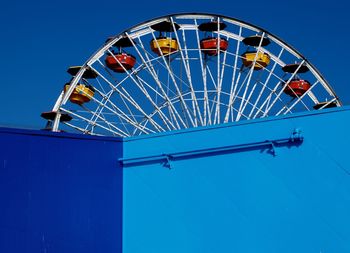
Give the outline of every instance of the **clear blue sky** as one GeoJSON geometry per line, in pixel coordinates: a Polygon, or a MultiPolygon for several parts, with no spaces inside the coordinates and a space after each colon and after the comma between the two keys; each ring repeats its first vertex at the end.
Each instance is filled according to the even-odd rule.
{"type": "Polygon", "coordinates": [[[111,1],[100,0],[96,1],[34,1],[26,1],[12,0],[2,4],[0,11],[1,45],[1,52],[0,71],[1,75],[0,110],[0,125],[17,127],[42,128],[46,122],[40,118],[40,113],[51,109],[65,82],[71,77],[65,71],[71,65],[81,65],[103,43],[108,36],[116,34],[134,25],[143,21],[168,14],[182,12],[204,12],[222,14],[243,20],[261,27],[278,36],[293,46],[311,61],[315,65],[334,88],[344,104],[349,104],[350,100],[348,73],[350,55],[350,51],[347,47],[350,37],[348,5],[346,1],[333,2],[298,0],[290,2],[284,1],[265,1],[193,0],[111,1]]]}

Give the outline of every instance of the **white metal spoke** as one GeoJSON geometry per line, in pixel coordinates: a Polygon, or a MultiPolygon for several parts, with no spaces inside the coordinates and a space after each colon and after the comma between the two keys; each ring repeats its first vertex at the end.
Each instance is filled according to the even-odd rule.
{"type": "MultiPolygon", "coordinates": [[[[295,102],[288,108],[286,108],[287,110],[282,114],[286,114],[292,110],[305,96],[309,95],[308,93],[312,92],[312,89],[319,83],[318,79],[314,84],[312,84],[308,91],[301,96],[297,98],[295,102]]],[[[285,108],[283,108],[277,113],[276,114],[277,116],[281,114],[285,108]]]]}
{"type": "MultiPolygon", "coordinates": [[[[227,49],[223,54],[223,62],[222,64],[220,63],[222,66],[220,76],[218,82],[218,92],[217,107],[216,111],[217,117],[214,118],[217,118],[217,123],[218,125],[221,121],[220,120],[221,111],[220,113],[220,102],[222,87],[223,80],[225,71],[226,61],[227,53],[227,49]]],[[[226,38],[228,42],[230,41],[228,40],[230,39],[226,38]]]]}
{"type": "MultiPolygon", "coordinates": [[[[93,68],[96,73],[107,83],[109,84],[112,89],[120,95],[122,96],[131,104],[138,110],[146,117],[148,117],[148,116],[141,107],[130,95],[122,86],[120,91],[116,86],[115,86],[105,77],[95,69],[92,67],[90,68],[93,68]]],[[[150,121],[156,129],[160,129],[158,130],[163,131],[165,130],[157,123],[154,120],[150,119],[150,121]]],[[[111,101],[107,101],[110,103],[111,103],[111,101]]],[[[108,108],[107,106],[106,108],[108,108]]]]}
{"type": "Polygon", "coordinates": [[[283,92],[287,86],[294,77],[298,72],[301,66],[304,64],[305,60],[304,60],[300,62],[298,67],[297,68],[288,80],[283,86],[283,87],[280,92],[276,95],[276,97],[273,101],[269,106],[265,112],[263,116],[264,117],[265,117],[276,102],[283,92]]]}
{"type": "MultiPolygon", "coordinates": [[[[273,66],[268,76],[265,81],[261,90],[260,91],[258,96],[248,117],[250,118],[255,109],[261,98],[266,88],[275,69],[277,65],[277,61],[275,61],[273,66]]],[[[282,48],[279,53],[278,58],[280,58],[281,57],[284,50],[284,48],[282,48]]]]}
{"type": "MultiPolygon", "coordinates": [[[[235,54],[235,58],[234,62],[232,78],[230,91],[230,95],[228,107],[225,116],[224,123],[227,123],[229,119],[230,111],[231,106],[233,103],[238,82],[235,83],[236,73],[238,61],[238,55],[240,47],[240,40],[237,40],[237,44],[235,54]]],[[[242,32],[242,28],[240,25],[239,32],[239,37],[241,37],[242,32]]],[[[241,72],[239,74],[238,80],[239,80],[241,72]]],[[[233,120],[233,117],[232,118],[233,120]]]]}
{"type": "MultiPolygon", "coordinates": [[[[204,93],[203,110],[204,125],[211,124],[211,117],[210,113],[208,97],[207,88],[207,79],[206,64],[203,60],[202,53],[200,49],[200,41],[198,29],[196,28],[195,30],[196,34],[197,44],[198,51],[200,62],[202,76],[204,93]]],[[[197,21],[198,20],[194,19],[195,26],[197,27],[198,26],[197,21]]]]}
{"type": "MultiPolygon", "coordinates": [[[[126,121],[133,126],[137,128],[145,133],[147,133],[147,131],[151,132],[155,132],[149,129],[145,129],[141,128],[137,122],[132,120],[124,111],[120,110],[120,108],[114,105],[112,101],[108,100],[107,100],[109,105],[110,103],[111,105],[114,109],[110,108],[108,105],[104,104],[98,100],[92,97],[93,101],[97,103],[102,107],[105,108],[114,114],[126,121]]],[[[99,92],[98,90],[95,91],[99,92]]],[[[93,122],[95,121],[90,121],[93,122]]]]}
{"type": "MultiPolygon", "coordinates": [[[[177,92],[177,93],[180,97],[181,104],[183,107],[186,113],[184,116],[190,120],[193,127],[194,126],[195,126],[192,116],[187,106],[187,105],[183,99],[181,92],[175,78],[173,74],[173,72],[169,65],[169,64],[165,58],[165,57],[162,52],[161,54],[161,58],[162,58],[170,76],[177,92]]],[[[158,48],[160,51],[160,47],[158,41],[153,32],[152,33],[153,39],[155,40],[158,48]]],[[[186,127],[189,127],[187,124],[186,127]]]]}
{"type": "MultiPolygon", "coordinates": [[[[137,52],[146,68],[147,68],[149,72],[153,78],[167,102],[171,101],[164,89],[157,75],[155,70],[154,70],[153,66],[148,64],[138,48],[137,47],[134,42],[132,42],[133,46],[137,52]]],[[[177,119],[179,119],[182,125],[185,126],[186,126],[184,122],[174,106],[170,103],[168,103],[169,107],[169,110],[176,124],[178,129],[180,129],[180,127],[179,123],[177,119]]],[[[138,39],[140,44],[143,50],[145,50],[141,39],[139,37],[138,39]]],[[[148,62],[150,62],[149,56],[146,53],[145,56],[148,62]]],[[[126,32],[126,35],[130,38],[128,34],[126,32]]]]}
{"type": "Polygon", "coordinates": [[[191,89],[192,102],[193,112],[195,117],[195,121],[194,123],[196,127],[198,123],[197,122],[196,112],[198,111],[199,120],[203,126],[203,123],[200,110],[199,107],[194,90],[192,82],[191,73],[188,61],[188,57],[187,53],[186,42],[185,37],[183,32],[183,36],[185,51],[187,62],[186,62],[183,50],[182,49],[179,37],[176,30],[173,19],[171,17],[171,20],[175,35],[178,42],[179,49],[183,64],[184,68],[185,68],[186,74],[189,83],[190,91],[191,89]]]}
{"type": "MultiPolygon", "coordinates": [[[[111,132],[113,131],[112,128],[117,131],[118,131],[124,135],[125,136],[130,136],[130,134],[128,130],[126,128],[126,132],[125,132],[110,122],[109,122],[104,118],[102,113],[97,114],[96,112],[92,111],[85,106],[84,105],[80,105],[84,108],[85,111],[90,113],[96,117],[96,119],[99,119],[103,121],[108,127],[111,131],[111,132]]],[[[95,120],[94,122],[94,126],[96,124],[97,120],[95,120]]]]}
{"type": "Polygon", "coordinates": [[[259,55],[261,46],[265,35],[265,32],[263,32],[261,36],[261,38],[257,49],[256,52],[252,65],[248,74],[248,78],[245,89],[243,94],[243,98],[239,107],[239,111],[237,115],[236,121],[238,121],[239,120],[244,109],[243,110],[243,105],[244,99],[247,93],[250,83],[253,73],[255,69],[255,65],[257,64],[257,60],[259,55]]]}
{"type": "MultiPolygon", "coordinates": [[[[127,135],[124,135],[123,132],[117,132],[110,129],[98,123],[94,123],[92,122],[88,119],[80,115],[69,110],[64,109],[66,108],[61,107],[61,110],[64,112],[66,112],[80,119],[89,123],[90,124],[94,124],[94,125],[99,127],[118,136],[125,137],[127,137],[127,135]]],[[[111,123],[107,122],[106,122],[107,125],[111,123]]]]}
{"type": "Polygon", "coordinates": [[[171,125],[173,128],[174,130],[174,127],[171,122],[159,109],[157,105],[149,94],[145,88],[139,80],[136,80],[132,74],[133,73],[129,73],[129,71],[125,69],[125,68],[121,62],[114,56],[112,52],[108,50],[108,51],[113,57],[120,66],[122,66],[122,67],[127,74],[141,91],[142,91],[145,96],[155,109],[158,111],[161,118],[168,129],[169,130],[171,129],[169,125],[171,125]]]}

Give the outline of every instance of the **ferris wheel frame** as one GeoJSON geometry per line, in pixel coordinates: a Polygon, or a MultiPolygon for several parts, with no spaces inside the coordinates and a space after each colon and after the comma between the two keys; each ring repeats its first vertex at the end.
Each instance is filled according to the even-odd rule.
{"type": "MultiPolygon", "coordinates": [[[[178,13],[160,17],[143,22],[123,31],[109,40],[90,57],[73,77],[69,84],[69,88],[61,92],[52,110],[55,114],[52,126],[52,131],[58,131],[62,113],[68,113],[74,117],[80,118],[79,114],[69,111],[63,108],[70,98],[86,71],[93,69],[100,78],[105,78],[92,66],[107,54],[113,55],[112,47],[121,39],[127,37],[132,43],[132,47],[136,52],[141,61],[138,66],[139,70],[145,68],[160,88],[157,74],[153,69],[152,60],[147,54],[143,54],[133,40],[138,39],[143,43],[141,39],[145,36],[151,36],[156,42],[155,47],[160,47],[154,30],[150,27],[165,21],[170,22],[174,31],[175,38],[179,43],[179,49],[175,52],[184,66],[186,78],[189,86],[188,94],[184,95],[176,84],[177,79],[168,63],[168,56],[160,53],[158,58],[164,65],[168,75],[175,85],[177,96],[172,98],[164,96],[170,111],[168,116],[163,112],[164,107],[155,103],[153,98],[148,98],[150,92],[143,92],[156,109],[151,113],[144,113],[145,121],[140,122],[140,126],[134,126],[138,134],[144,134],[185,128],[225,123],[229,122],[229,113],[231,100],[237,98],[232,98],[232,84],[229,92],[222,91],[224,71],[225,67],[222,58],[231,53],[235,60],[232,77],[236,77],[238,70],[238,62],[240,46],[243,40],[242,31],[244,29],[260,34],[261,38],[259,45],[254,47],[257,52],[246,77],[247,85],[242,88],[241,102],[234,121],[239,121],[246,107],[251,106],[254,110],[259,101],[260,97],[251,104],[249,100],[254,91],[249,85],[253,75],[259,52],[268,54],[274,64],[262,89],[261,94],[263,93],[270,78],[273,74],[277,66],[284,66],[288,63],[281,60],[282,52],[287,52],[298,60],[297,67],[284,83],[282,88],[276,85],[275,91],[270,92],[278,92],[272,100],[260,117],[268,117],[270,111],[302,66],[306,66],[317,81],[311,85],[310,89],[302,95],[295,98],[293,104],[303,103],[303,98],[308,95],[315,105],[320,102],[312,92],[313,86],[320,84],[332,99],[321,105],[318,109],[323,109],[333,102],[337,106],[342,106],[341,102],[333,89],[316,68],[299,52],[281,39],[262,28],[240,20],[223,15],[204,13],[178,13]],[[175,26],[177,20],[192,20],[194,24],[180,24],[180,30],[184,33],[180,36],[186,36],[184,31],[190,30],[195,32],[198,45],[197,51],[200,64],[204,61],[200,45],[199,32],[199,20],[215,20],[219,22],[224,22],[239,29],[238,34],[228,31],[215,30],[219,43],[222,36],[226,36],[231,41],[237,41],[237,46],[233,53],[225,51],[222,57],[218,42],[216,59],[217,65],[217,77],[208,77],[216,80],[217,96],[210,109],[205,103],[205,99],[209,100],[206,88],[202,91],[196,90],[191,83],[193,81],[189,70],[188,49],[185,42],[180,43],[181,40],[175,26]],[[267,38],[282,49],[279,55],[274,54],[262,46],[262,38],[267,38]],[[220,97],[224,93],[229,99],[228,110],[224,113],[220,111],[221,106],[220,97]],[[185,115],[190,124],[187,123],[172,104],[175,100],[182,106],[185,115]],[[151,119],[157,113],[165,126],[151,119]],[[149,121],[155,131],[144,131],[149,121]],[[210,119],[210,124],[208,118],[209,109],[215,114],[214,119],[210,119]],[[202,100],[195,97],[200,93],[204,94],[202,100]],[[203,109],[197,104],[203,100],[203,109]],[[194,113],[197,119],[191,118],[194,113]],[[188,96],[192,97],[190,99],[184,98],[188,96]],[[192,110],[187,107],[193,106],[192,110]]],[[[123,68],[124,73],[137,85],[138,81],[133,71],[123,68]]],[[[282,108],[273,115],[292,112],[293,106],[282,108]]],[[[126,136],[133,136],[121,130],[113,132],[115,135],[126,136]]],[[[123,120],[129,124],[133,124],[124,116],[123,120]]],[[[103,122],[107,124],[106,130],[111,127],[111,123],[103,122]]],[[[87,133],[86,129],[80,128],[81,132],[87,133]]],[[[205,71],[202,65],[201,70],[203,76],[205,71]]],[[[113,86],[110,81],[104,79],[109,85],[113,86]]],[[[113,56],[116,61],[122,66],[118,59],[113,56]]],[[[257,111],[254,117],[248,116],[254,119],[257,115],[257,111]]],[[[161,91],[156,91],[161,95],[161,91]]]]}

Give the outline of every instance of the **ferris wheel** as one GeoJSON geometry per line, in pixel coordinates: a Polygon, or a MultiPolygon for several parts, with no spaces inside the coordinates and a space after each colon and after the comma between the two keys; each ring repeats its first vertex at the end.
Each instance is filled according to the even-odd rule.
{"type": "Polygon", "coordinates": [[[68,68],[71,79],[64,86],[52,110],[41,114],[48,122],[46,128],[55,131],[64,130],[88,134],[120,136],[125,137],[234,122],[341,106],[340,101],[332,88],[312,64],[301,54],[280,39],[265,30],[233,18],[212,14],[189,14],[170,15],[144,22],[106,40],[105,44],[82,65],[68,68]]]}

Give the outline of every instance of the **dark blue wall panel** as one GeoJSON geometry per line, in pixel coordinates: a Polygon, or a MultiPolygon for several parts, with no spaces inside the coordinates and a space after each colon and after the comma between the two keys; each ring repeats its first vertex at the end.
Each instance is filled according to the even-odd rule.
{"type": "Polygon", "coordinates": [[[118,159],[122,154],[122,147],[120,139],[108,138],[97,138],[85,136],[59,133],[47,133],[39,131],[32,131],[8,129],[1,128],[0,134],[0,253],[7,253],[43,252],[52,253],[72,252],[76,253],[103,252],[122,252],[122,170],[119,166],[118,159]]]}

